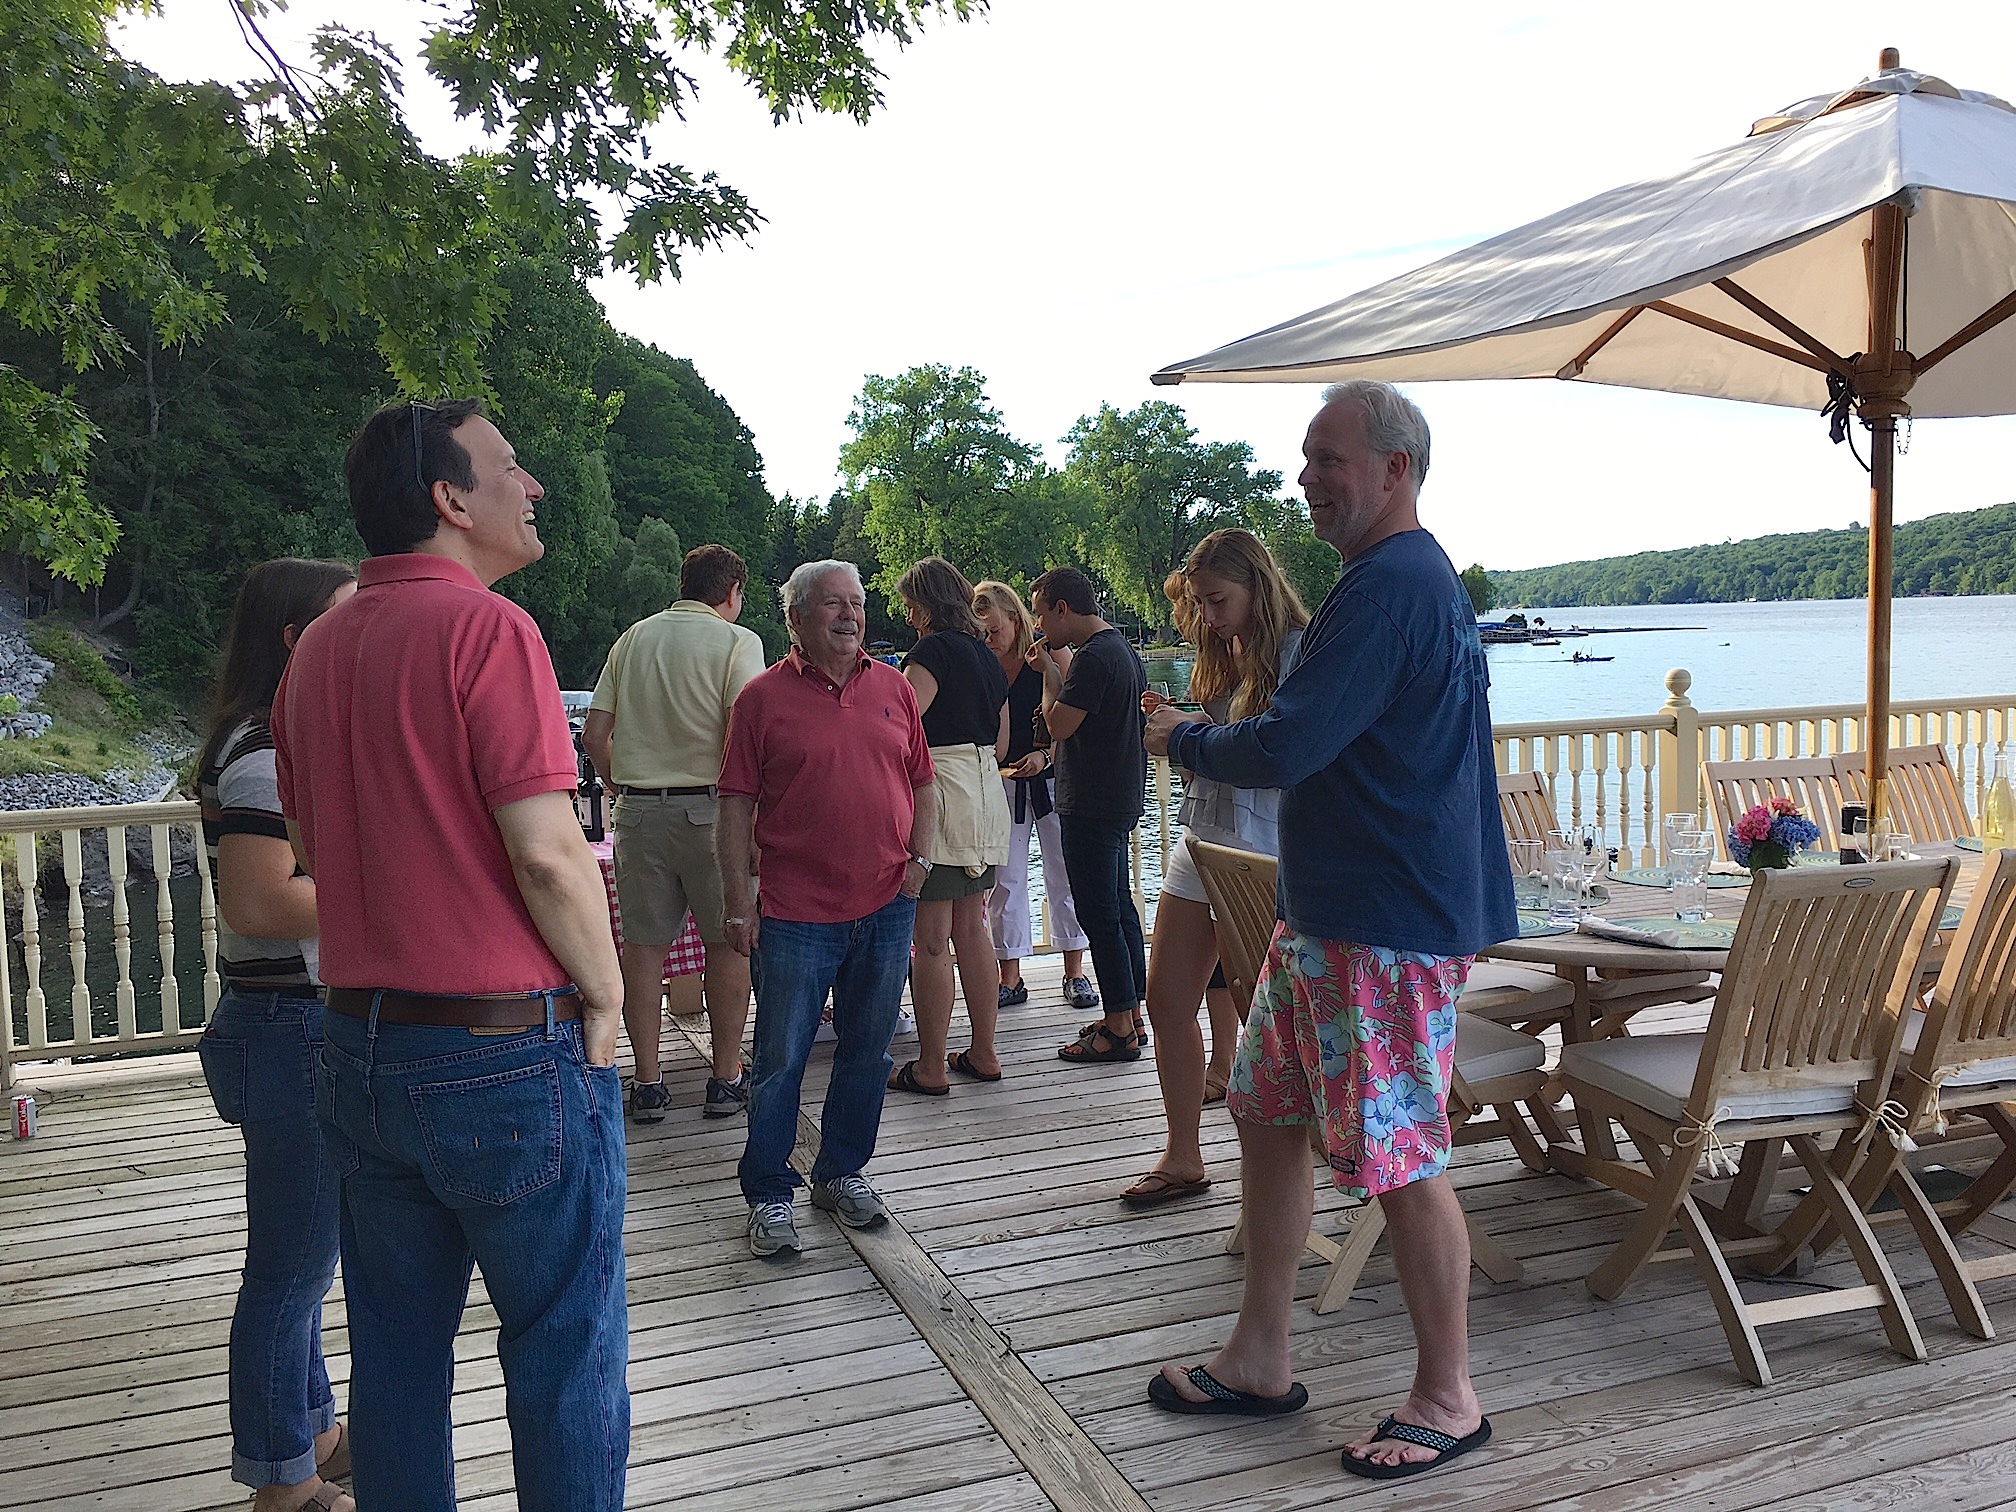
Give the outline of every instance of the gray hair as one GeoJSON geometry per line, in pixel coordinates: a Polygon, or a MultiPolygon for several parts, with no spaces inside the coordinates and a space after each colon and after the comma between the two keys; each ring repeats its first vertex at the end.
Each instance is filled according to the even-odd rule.
{"type": "Polygon", "coordinates": [[[854,563],[842,560],[826,559],[804,563],[794,569],[780,591],[781,605],[787,617],[803,608],[811,601],[815,586],[826,577],[842,571],[852,578],[855,586],[866,593],[858,568],[854,563]]]}
{"type": "Polygon", "coordinates": [[[1423,484],[1429,463],[1430,437],[1428,425],[1420,409],[1394,386],[1386,382],[1367,379],[1351,379],[1325,387],[1322,396],[1325,405],[1345,400],[1359,405],[1365,415],[1367,443],[1377,453],[1405,452],[1409,458],[1409,472],[1417,488],[1423,484]]]}

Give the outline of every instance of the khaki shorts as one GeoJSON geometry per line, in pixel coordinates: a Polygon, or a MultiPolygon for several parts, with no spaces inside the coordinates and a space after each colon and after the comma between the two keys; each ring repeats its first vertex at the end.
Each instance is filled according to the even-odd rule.
{"type": "Polygon", "coordinates": [[[625,794],[617,797],[612,824],[617,895],[626,943],[667,947],[683,933],[686,914],[690,911],[703,942],[712,945],[724,944],[723,901],[715,850],[716,797],[708,796],[657,797],[625,794]]]}

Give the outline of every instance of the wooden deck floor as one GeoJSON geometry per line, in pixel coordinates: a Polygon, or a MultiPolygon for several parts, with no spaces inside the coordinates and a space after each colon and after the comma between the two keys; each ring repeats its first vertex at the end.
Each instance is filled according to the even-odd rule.
{"type": "MultiPolygon", "coordinates": [[[[1220,1110],[1206,1118],[1217,1183],[1209,1197],[1138,1215],[1113,1200],[1158,1146],[1160,1117],[1153,1065],[1067,1069],[1053,1052],[1077,1016],[1062,1006],[1054,960],[1032,974],[1033,1004],[1005,1015],[1006,1080],[936,1100],[891,1096],[873,1175],[898,1221],[888,1230],[852,1237],[801,1204],[807,1253],[782,1264],[747,1257],[734,1170],[742,1126],[698,1117],[703,1062],[671,1035],[675,1111],[662,1126],[631,1130],[632,1507],[892,1509],[900,1512],[1293,1509],[1346,1500],[1369,1508],[1426,1508],[1457,1500],[1498,1509],[2016,1507],[2016,1345],[1971,1341],[1955,1329],[1923,1262],[1900,1235],[1891,1247],[1933,1357],[1912,1365],[1885,1351],[1871,1315],[1779,1326],[1765,1337],[1779,1381],[1761,1392],[1738,1381],[1704,1295],[1685,1266],[1659,1266],[1619,1304],[1594,1303],[1581,1283],[1628,1211],[1621,1198],[1561,1178],[1532,1176],[1490,1147],[1465,1152],[1456,1172],[1468,1209],[1527,1264],[1521,1283],[1473,1285],[1474,1363],[1497,1434],[1489,1450],[1445,1475],[1389,1486],[1345,1480],[1337,1449],[1404,1394],[1412,1344],[1383,1249],[1348,1308],[1324,1320],[1298,1307],[1294,1351],[1312,1408],[1285,1421],[1168,1418],[1145,1405],[1143,1386],[1159,1360],[1205,1356],[1223,1336],[1239,1301],[1239,1260],[1221,1253],[1239,1194],[1232,1128],[1220,1110]]],[[[226,1473],[225,1349],[243,1229],[237,1137],[212,1117],[190,1056],[135,1070],[25,1074],[45,1095],[41,1138],[0,1144],[0,1508],[197,1510],[244,1504],[226,1473]]],[[[478,1288],[458,1345],[457,1443],[463,1504],[486,1511],[514,1506],[494,1325],[478,1288]]],[[[349,1365],[340,1279],[326,1310],[326,1349],[341,1404],[349,1365]]],[[[2016,1281],[1984,1286],[1992,1317],[2016,1331],[2016,1281]]],[[[1760,1292],[1851,1281],[1836,1265],[1798,1282],[1757,1283],[1760,1292]]],[[[816,1051],[808,1107],[827,1063],[816,1051]]]]}

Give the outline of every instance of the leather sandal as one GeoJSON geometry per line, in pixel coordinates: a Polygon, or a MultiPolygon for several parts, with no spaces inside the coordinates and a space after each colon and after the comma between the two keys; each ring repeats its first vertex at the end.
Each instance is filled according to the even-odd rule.
{"type": "Polygon", "coordinates": [[[912,1060],[905,1063],[893,1073],[887,1083],[887,1089],[932,1097],[943,1097],[949,1095],[950,1086],[935,1087],[923,1084],[916,1076],[918,1061],[912,1060]]]}
{"type": "Polygon", "coordinates": [[[1207,1106],[1216,1103],[1221,1103],[1225,1100],[1229,1086],[1228,1080],[1219,1078],[1208,1073],[1205,1078],[1202,1102],[1207,1106]]]}
{"type": "MultiPolygon", "coordinates": [[[[1145,1014],[1137,1010],[1132,1015],[1134,1033],[1140,1048],[1145,1050],[1150,1044],[1150,1036],[1145,1014]]],[[[1103,1017],[1082,1025],[1078,1031],[1078,1037],[1081,1041],[1102,1027],[1105,1022],[1103,1017]]]]}
{"type": "Polygon", "coordinates": [[[1139,1034],[1115,1035],[1102,1021],[1092,1026],[1078,1039],[1060,1048],[1057,1053],[1061,1060],[1074,1064],[1129,1062],[1139,1060],[1142,1053],[1139,1034]]]}
{"type": "Polygon", "coordinates": [[[349,1476],[351,1472],[351,1453],[347,1425],[339,1421],[337,1425],[338,1439],[328,1456],[318,1461],[316,1467],[317,1476],[324,1481],[335,1481],[349,1476]]]}

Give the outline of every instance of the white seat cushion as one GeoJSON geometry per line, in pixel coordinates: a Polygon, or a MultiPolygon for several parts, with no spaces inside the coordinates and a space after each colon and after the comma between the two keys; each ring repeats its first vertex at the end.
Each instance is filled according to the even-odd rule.
{"type": "Polygon", "coordinates": [[[1469,1012],[1459,1012],[1457,1016],[1456,1069],[1468,1083],[1481,1083],[1505,1076],[1540,1070],[1545,1064],[1545,1048],[1541,1040],[1469,1012]]]}
{"type": "MultiPolygon", "coordinates": [[[[1607,1039],[1563,1047],[1560,1069],[1564,1079],[1586,1083],[1642,1107],[1665,1120],[1678,1121],[1683,1117],[1706,1036],[1704,1031],[1607,1039]]],[[[1794,1117],[1841,1111],[1854,1105],[1855,1084],[1846,1084],[1732,1094],[1718,1099],[1717,1118],[1724,1120],[1794,1117]]]]}
{"type": "Polygon", "coordinates": [[[1536,967],[1480,959],[1471,966],[1458,1005],[1465,1010],[1502,1017],[1521,1012],[1533,1015],[1567,1008],[1573,1001],[1573,985],[1551,971],[1536,967]]]}
{"type": "Polygon", "coordinates": [[[1592,1003],[1600,1003],[1618,998],[1635,997],[1651,993],[1678,992],[1707,985],[1710,973],[1703,971],[1686,971],[1653,974],[1638,973],[1627,976],[1592,980],[1589,995],[1592,1003]]]}
{"type": "MultiPolygon", "coordinates": [[[[1956,1088],[1985,1086],[2003,1082],[2016,1081],[2016,1056],[1962,1063],[1955,1073],[1945,1079],[1941,1085],[1956,1088]]],[[[1915,1053],[1926,1019],[1922,1010],[1913,1009],[1906,1026],[1900,1058],[1900,1067],[1908,1065],[1915,1053]]]]}

